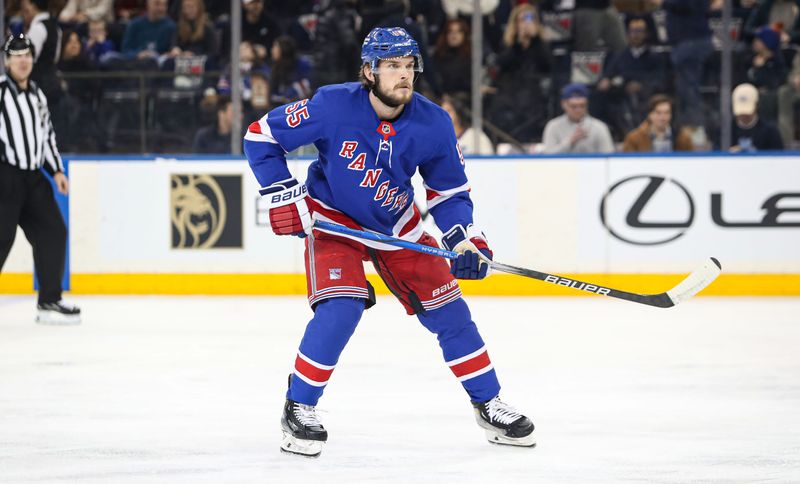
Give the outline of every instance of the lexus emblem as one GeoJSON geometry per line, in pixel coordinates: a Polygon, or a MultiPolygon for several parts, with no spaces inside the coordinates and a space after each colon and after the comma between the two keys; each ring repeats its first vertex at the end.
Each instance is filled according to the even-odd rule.
{"type": "Polygon", "coordinates": [[[604,194],[600,207],[600,217],[604,226],[614,238],[630,244],[646,246],[664,244],[680,238],[693,223],[695,212],[694,201],[686,188],[674,179],[653,175],[637,175],[618,181],[604,194]]]}

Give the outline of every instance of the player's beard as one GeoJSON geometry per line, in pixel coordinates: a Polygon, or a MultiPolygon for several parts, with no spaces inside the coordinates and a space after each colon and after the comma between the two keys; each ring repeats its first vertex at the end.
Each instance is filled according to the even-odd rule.
{"type": "Polygon", "coordinates": [[[409,103],[413,96],[413,83],[409,82],[406,84],[398,84],[386,92],[383,87],[378,76],[375,76],[375,84],[372,91],[375,95],[382,103],[391,108],[395,108],[409,103]],[[408,89],[404,94],[398,87],[407,87],[408,89]]]}

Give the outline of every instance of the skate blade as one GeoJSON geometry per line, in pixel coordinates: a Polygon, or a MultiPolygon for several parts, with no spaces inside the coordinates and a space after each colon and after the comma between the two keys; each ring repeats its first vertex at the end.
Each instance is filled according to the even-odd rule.
{"type": "Polygon", "coordinates": [[[511,438],[501,435],[494,431],[485,429],[485,436],[490,443],[500,445],[506,445],[524,447],[535,447],[536,445],[535,437],[533,431],[530,435],[520,438],[511,438]]]}
{"type": "Polygon", "coordinates": [[[319,441],[298,439],[285,432],[280,448],[280,450],[284,453],[292,454],[310,458],[316,458],[320,456],[322,449],[322,444],[325,442],[319,441]]]}
{"type": "Polygon", "coordinates": [[[36,323],[46,325],[77,325],[81,324],[81,318],[80,314],[70,315],[66,315],[51,311],[39,311],[36,318],[36,323]]]}

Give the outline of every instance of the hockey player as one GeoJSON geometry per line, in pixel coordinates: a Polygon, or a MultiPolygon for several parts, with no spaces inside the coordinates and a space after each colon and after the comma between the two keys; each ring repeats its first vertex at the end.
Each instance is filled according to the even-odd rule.
{"type": "Polygon", "coordinates": [[[315,314],[307,326],[296,357],[281,421],[284,434],[282,451],[317,457],[328,435],[314,410],[345,346],[365,310],[375,304],[374,291],[365,277],[363,261],[371,261],[387,286],[407,311],[437,336],[445,361],[470,397],[477,421],[491,443],[534,447],[533,422],[499,399],[500,385],[485,346],[454,278],[484,279],[492,253],[482,233],[473,224],[469,185],[451,120],[446,112],[413,90],[414,81],[423,68],[417,43],[403,28],[375,28],[362,44],[360,82],[321,87],[313,98],[277,108],[250,125],[244,139],[245,152],[267,202],[273,231],[277,234],[304,236],[308,299],[315,314]],[[444,259],[377,243],[352,239],[311,228],[316,218],[436,247],[435,238],[425,233],[414,200],[411,178],[418,169],[425,183],[429,210],[443,234],[442,245],[461,254],[449,268],[444,259]],[[311,142],[319,149],[319,158],[310,165],[304,185],[288,172],[285,154],[311,142]]]}

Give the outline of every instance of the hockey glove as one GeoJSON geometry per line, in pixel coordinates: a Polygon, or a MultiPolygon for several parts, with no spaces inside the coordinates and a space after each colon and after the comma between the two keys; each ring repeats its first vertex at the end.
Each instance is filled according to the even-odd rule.
{"type": "Polygon", "coordinates": [[[465,230],[463,226],[457,225],[450,229],[442,238],[442,243],[446,249],[459,253],[459,257],[451,261],[451,273],[458,279],[484,279],[489,273],[489,262],[493,257],[493,253],[489,248],[483,233],[471,224],[465,230]]]}
{"type": "Polygon", "coordinates": [[[308,197],[306,185],[301,185],[295,178],[279,181],[258,191],[267,200],[270,222],[273,232],[278,235],[296,235],[303,238],[312,231],[313,221],[307,202],[308,197]]]}

